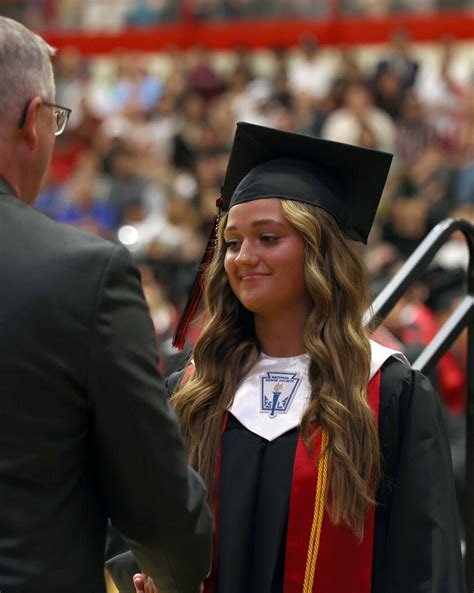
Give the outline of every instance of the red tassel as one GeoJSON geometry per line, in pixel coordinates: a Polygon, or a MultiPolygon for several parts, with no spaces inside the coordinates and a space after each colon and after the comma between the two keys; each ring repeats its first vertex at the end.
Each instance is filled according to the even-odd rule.
{"type": "MultiPolygon", "coordinates": [[[[220,218],[220,212],[218,212],[214,218],[207,244],[192,286],[191,291],[184,309],[177,326],[172,342],[172,346],[181,350],[184,348],[187,334],[191,323],[198,309],[201,300],[203,289],[203,275],[212,259],[214,255],[217,239],[217,230],[220,218]]],[[[219,208],[222,203],[222,198],[219,198],[216,203],[219,208]]]]}

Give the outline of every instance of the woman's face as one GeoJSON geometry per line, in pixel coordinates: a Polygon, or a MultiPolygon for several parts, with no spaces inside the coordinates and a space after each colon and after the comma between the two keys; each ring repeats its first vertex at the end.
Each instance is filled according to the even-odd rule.
{"type": "Polygon", "coordinates": [[[231,208],[228,215],[224,236],[226,247],[224,266],[233,292],[245,308],[257,315],[270,316],[286,315],[293,311],[300,315],[302,310],[308,310],[310,301],[304,278],[304,265],[305,243],[300,233],[285,218],[280,201],[274,197],[238,204],[231,208]]]}

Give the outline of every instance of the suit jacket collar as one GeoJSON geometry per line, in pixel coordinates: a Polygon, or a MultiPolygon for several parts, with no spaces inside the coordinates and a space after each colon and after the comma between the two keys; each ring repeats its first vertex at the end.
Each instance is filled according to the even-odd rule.
{"type": "Polygon", "coordinates": [[[0,195],[3,194],[14,196],[16,195],[12,188],[9,185],[4,179],[0,177],[0,195]]]}

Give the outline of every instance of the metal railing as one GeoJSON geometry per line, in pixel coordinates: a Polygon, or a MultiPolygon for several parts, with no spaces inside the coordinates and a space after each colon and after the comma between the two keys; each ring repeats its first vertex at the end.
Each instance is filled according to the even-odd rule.
{"type": "Polygon", "coordinates": [[[447,219],[435,226],[432,230],[385,288],[376,298],[366,313],[365,322],[372,324],[380,323],[414,281],[418,280],[428,267],[436,253],[455,231],[460,231],[464,234],[469,250],[469,259],[467,273],[467,291],[465,297],[431,341],[413,364],[413,368],[426,373],[432,370],[438,361],[449,348],[464,328],[468,327],[468,339],[466,371],[467,375],[466,436],[466,472],[464,492],[464,515],[466,547],[465,552],[465,571],[468,591],[474,591],[474,225],[462,219],[447,219]]]}

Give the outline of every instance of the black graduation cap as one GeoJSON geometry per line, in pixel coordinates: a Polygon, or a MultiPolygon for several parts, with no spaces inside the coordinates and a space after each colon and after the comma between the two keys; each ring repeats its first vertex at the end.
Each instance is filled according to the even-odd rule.
{"type": "Polygon", "coordinates": [[[306,202],[324,209],[332,214],[343,231],[352,239],[366,243],[387,177],[393,155],[384,152],[299,134],[287,132],[244,122],[239,122],[234,140],[222,192],[222,211],[226,211],[235,204],[268,197],[275,197],[306,202]]]}
{"type": "Polygon", "coordinates": [[[183,348],[187,328],[197,309],[202,291],[202,273],[213,255],[218,220],[220,215],[239,203],[273,197],[305,202],[320,207],[331,213],[343,231],[349,238],[366,243],[387,177],[392,159],[391,154],[305,135],[292,133],[239,121],[234,139],[221,197],[218,201],[219,210],[192,290],[174,337],[173,345],[183,348]]]}

